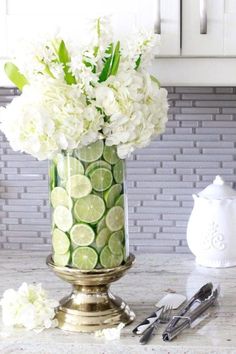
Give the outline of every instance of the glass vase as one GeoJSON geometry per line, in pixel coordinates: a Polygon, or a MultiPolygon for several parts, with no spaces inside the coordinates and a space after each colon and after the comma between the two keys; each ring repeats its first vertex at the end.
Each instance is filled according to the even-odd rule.
{"type": "Polygon", "coordinates": [[[109,147],[104,144],[103,139],[79,149],[61,152],[50,164],[50,193],[52,228],[53,261],[55,265],[72,267],[82,270],[90,271],[103,268],[108,269],[117,267],[124,264],[129,254],[127,204],[124,179],[125,173],[125,162],[117,156],[116,146],[109,147]]]}

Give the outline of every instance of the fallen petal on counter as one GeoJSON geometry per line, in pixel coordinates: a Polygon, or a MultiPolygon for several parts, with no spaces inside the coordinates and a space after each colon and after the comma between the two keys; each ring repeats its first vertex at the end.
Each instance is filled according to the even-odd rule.
{"type": "Polygon", "coordinates": [[[115,340],[120,338],[122,327],[123,329],[125,325],[124,323],[120,323],[117,327],[113,328],[109,328],[101,330],[95,332],[95,337],[103,337],[107,340],[115,340]]]}

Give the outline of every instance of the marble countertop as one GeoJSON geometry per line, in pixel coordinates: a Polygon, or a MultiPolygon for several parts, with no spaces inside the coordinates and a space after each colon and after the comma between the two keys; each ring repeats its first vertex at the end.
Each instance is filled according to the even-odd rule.
{"type": "MultiPolygon", "coordinates": [[[[231,354],[236,353],[236,285],[235,268],[219,269],[204,268],[196,265],[192,255],[143,254],[137,256],[135,266],[120,280],[112,286],[114,293],[122,295],[136,314],[135,322],[123,329],[120,340],[107,342],[102,338],[97,338],[92,334],[82,334],[66,332],[58,329],[47,330],[39,334],[18,330],[10,334],[0,325],[0,354],[14,353],[41,354],[121,354],[163,353],[178,354],[204,354],[208,353],[231,354]],[[159,329],[148,345],[140,346],[138,337],[132,334],[132,330],[138,322],[152,311],[156,302],[169,290],[173,290],[191,297],[198,288],[209,281],[221,285],[221,295],[217,306],[210,310],[207,317],[206,316],[192,328],[186,331],[170,343],[163,342],[160,335],[163,328],[159,329]]],[[[0,297],[4,290],[11,287],[16,288],[23,282],[41,282],[48,291],[50,296],[59,299],[68,293],[70,286],[59,279],[48,269],[45,263],[46,253],[9,252],[0,250],[0,297]]]]}

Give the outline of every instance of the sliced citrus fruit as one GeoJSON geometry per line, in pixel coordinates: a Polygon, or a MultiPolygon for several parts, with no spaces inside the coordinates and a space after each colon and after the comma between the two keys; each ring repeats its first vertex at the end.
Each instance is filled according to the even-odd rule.
{"type": "Polygon", "coordinates": [[[76,224],[71,228],[70,232],[70,236],[71,240],[72,241],[74,246],[87,246],[94,242],[95,234],[93,230],[89,225],[83,224],[76,224]]]}
{"type": "Polygon", "coordinates": [[[68,236],[62,231],[56,228],[57,229],[54,229],[52,236],[52,241],[53,249],[56,254],[64,254],[68,251],[70,246],[70,242],[68,236]]]}
{"type": "Polygon", "coordinates": [[[78,158],[82,161],[87,162],[92,162],[97,160],[102,156],[103,152],[103,148],[104,144],[103,145],[103,140],[98,140],[96,142],[86,146],[81,147],[81,148],[76,150],[76,154],[78,158]]]}
{"type": "Polygon", "coordinates": [[[102,250],[100,254],[100,264],[105,268],[113,268],[118,266],[122,263],[123,259],[123,254],[119,254],[117,255],[112,253],[108,246],[105,246],[102,250]]]}
{"type": "Polygon", "coordinates": [[[69,209],[63,206],[59,206],[55,208],[53,215],[53,220],[56,226],[61,230],[65,232],[69,231],[73,223],[73,218],[71,213],[69,209]]]}
{"type": "Polygon", "coordinates": [[[96,168],[95,170],[91,172],[90,176],[92,187],[95,190],[99,192],[105,191],[106,190],[111,186],[113,179],[113,177],[111,171],[105,168],[96,168]]]}
{"type": "Polygon", "coordinates": [[[120,195],[122,191],[122,185],[120,184],[115,184],[111,186],[109,190],[106,191],[104,195],[104,198],[106,202],[107,208],[110,208],[114,206],[116,201],[120,195]]]}
{"type": "Polygon", "coordinates": [[[104,160],[100,160],[93,162],[91,164],[90,163],[86,169],[85,174],[89,176],[91,172],[95,170],[97,168],[101,168],[103,167],[109,169],[107,170],[111,170],[111,165],[105,161],[104,160]]]}
{"type": "Polygon", "coordinates": [[[121,195],[117,198],[117,199],[115,203],[116,206],[122,206],[120,207],[124,208],[124,194],[123,194],[121,195]]]}
{"type": "Polygon", "coordinates": [[[103,217],[97,224],[96,229],[97,233],[99,233],[102,229],[106,227],[105,217],[103,217]]]}
{"type": "Polygon", "coordinates": [[[113,165],[114,164],[116,164],[119,160],[119,158],[116,151],[116,147],[114,146],[109,146],[105,145],[104,147],[103,156],[105,160],[109,163],[113,165]]]}
{"type": "Polygon", "coordinates": [[[55,265],[60,266],[65,266],[69,264],[70,258],[70,252],[68,251],[67,253],[63,254],[53,254],[53,260],[55,264],[55,265]]]}
{"type": "Polygon", "coordinates": [[[124,164],[123,160],[120,160],[114,165],[113,170],[113,175],[116,182],[117,183],[121,183],[119,184],[123,183],[124,177],[124,164]]]}
{"type": "Polygon", "coordinates": [[[117,231],[123,228],[124,224],[124,212],[122,207],[118,206],[113,206],[108,212],[106,216],[106,224],[108,228],[112,231],[117,231]]]}
{"type": "Polygon", "coordinates": [[[54,208],[55,208],[60,205],[67,207],[70,209],[71,209],[73,204],[71,199],[65,189],[61,187],[55,187],[51,192],[51,203],[53,207],[54,208]]]}
{"type": "Polygon", "coordinates": [[[105,211],[105,204],[103,200],[103,199],[98,196],[91,194],[90,195],[83,197],[76,201],[74,208],[74,214],[77,220],[80,221],[88,223],[94,223],[100,220],[103,215],[105,211]]]}
{"type": "Polygon", "coordinates": [[[68,180],[66,184],[66,189],[70,197],[71,196],[73,198],[81,198],[90,194],[91,190],[92,190],[92,186],[90,181],[89,178],[84,175],[79,174],[77,175],[71,176],[68,180]]]}
{"type": "Polygon", "coordinates": [[[96,238],[96,245],[98,248],[102,248],[107,244],[110,234],[111,236],[111,231],[107,228],[106,227],[102,229],[98,234],[96,238]]]}
{"type": "Polygon", "coordinates": [[[88,270],[88,271],[93,269],[96,267],[98,260],[98,255],[94,249],[90,247],[79,247],[75,249],[72,254],[72,262],[73,266],[81,270],[88,270]]]}
{"type": "Polygon", "coordinates": [[[79,160],[74,157],[68,155],[68,156],[59,155],[59,156],[57,159],[57,170],[59,175],[63,180],[69,178],[67,177],[75,175],[80,174],[84,174],[84,169],[83,165],[79,160]]]}

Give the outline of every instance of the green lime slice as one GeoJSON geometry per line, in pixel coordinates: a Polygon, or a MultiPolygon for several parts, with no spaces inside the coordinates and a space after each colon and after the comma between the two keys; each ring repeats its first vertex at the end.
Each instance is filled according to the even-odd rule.
{"type": "Polygon", "coordinates": [[[102,250],[100,254],[100,264],[105,268],[113,268],[118,266],[122,263],[123,259],[123,254],[119,254],[117,255],[112,253],[108,246],[105,246],[102,250]]]}
{"type": "Polygon", "coordinates": [[[108,228],[112,231],[117,231],[123,228],[124,224],[124,213],[123,208],[122,208],[119,206],[113,206],[108,212],[106,216],[106,224],[108,228]]]}
{"type": "Polygon", "coordinates": [[[83,175],[78,174],[78,175],[71,176],[68,180],[66,184],[66,189],[69,195],[74,198],[81,198],[88,195],[92,190],[92,186],[90,181],[89,178],[83,175]]]}
{"type": "Polygon", "coordinates": [[[58,159],[57,157],[58,162],[57,165],[57,169],[58,173],[61,178],[62,179],[66,179],[70,176],[81,174],[84,174],[84,168],[82,163],[77,159],[71,156],[67,156],[59,155],[58,159]]]}
{"type": "Polygon", "coordinates": [[[117,183],[121,183],[119,184],[123,183],[124,177],[124,164],[123,160],[120,160],[114,165],[113,170],[113,175],[116,182],[117,183]]]}
{"type": "Polygon", "coordinates": [[[114,146],[107,146],[105,145],[104,147],[103,156],[106,161],[110,164],[116,164],[119,160],[119,158],[116,151],[116,147],[114,146]]]}
{"type": "Polygon", "coordinates": [[[111,171],[105,168],[96,168],[92,173],[91,171],[90,178],[93,189],[99,192],[107,190],[111,185],[113,180],[113,177],[111,171]]]}
{"type": "Polygon", "coordinates": [[[79,247],[75,249],[72,254],[72,262],[73,266],[74,266],[81,270],[91,270],[95,268],[97,264],[98,260],[98,255],[94,249],[90,247],[79,247]]]}
{"type": "Polygon", "coordinates": [[[113,207],[117,199],[120,195],[122,191],[122,185],[120,184],[115,184],[111,186],[109,190],[105,192],[104,198],[106,202],[107,208],[109,208],[113,207]]]}
{"type": "Polygon", "coordinates": [[[67,207],[70,209],[72,208],[73,204],[72,200],[71,199],[65,189],[61,187],[55,187],[51,192],[51,203],[53,207],[54,208],[55,208],[60,205],[67,207]]]}
{"type": "Polygon", "coordinates": [[[68,236],[62,231],[58,229],[54,229],[52,236],[52,241],[53,249],[56,254],[64,254],[68,251],[70,246],[70,242],[68,236]]]}
{"type": "Polygon", "coordinates": [[[112,253],[117,255],[122,254],[123,257],[123,247],[122,243],[115,233],[114,233],[110,236],[108,244],[109,248],[110,249],[112,253]]]}
{"type": "Polygon", "coordinates": [[[55,208],[53,215],[53,219],[56,226],[61,230],[65,232],[69,231],[71,227],[73,224],[73,218],[71,213],[69,209],[63,206],[59,206],[55,208]]]}
{"type": "Polygon", "coordinates": [[[106,227],[102,229],[98,234],[96,238],[96,245],[98,248],[102,248],[107,244],[110,234],[111,236],[111,231],[107,228],[106,227]]]}
{"type": "Polygon", "coordinates": [[[103,217],[97,224],[96,229],[97,233],[99,233],[102,229],[106,227],[105,217],[103,217]]]}
{"type": "Polygon", "coordinates": [[[123,242],[124,238],[124,234],[123,230],[120,230],[115,232],[111,235],[115,235],[112,237],[115,237],[120,240],[121,244],[123,242]]]}
{"type": "Polygon", "coordinates": [[[93,230],[89,225],[83,224],[76,224],[71,228],[70,235],[71,240],[75,246],[87,246],[94,242],[95,234],[93,230]]]}
{"type": "Polygon", "coordinates": [[[103,200],[98,196],[91,194],[89,195],[84,197],[76,201],[74,208],[74,214],[77,220],[80,221],[88,223],[94,223],[100,220],[103,215],[105,211],[105,204],[103,200]]]}
{"type": "Polygon", "coordinates": [[[81,147],[81,148],[76,150],[76,154],[79,159],[85,162],[92,162],[97,160],[102,156],[103,152],[103,148],[104,144],[103,145],[103,140],[99,140],[89,145],[81,147]]]}
{"type": "Polygon", "coordinates": [[[53,254],[53,260],[55,264],[55,265],[60,266],[65,266],[69,264],[70,258],[70,252],[68,251],[67,253],[63,254],[53,254]]]}
{"type": "Polygon", "coordinates": [[[123,208],[124,208],[124,194],[123,194],[121,195],[117,198],[117,199],[115,203],[115,206],[119,206],[123,208]]]}
{"type": "Polygon", "coordinates": [[[111,170],[111,165],[105,161],[103,160],[100,160],[93,162],[91,164],[90,163],[86,169],[85,174],[89,176],[91,172],[95,170],[97,168],[101,168],[103,167],[109,170],[111,170]]]}

